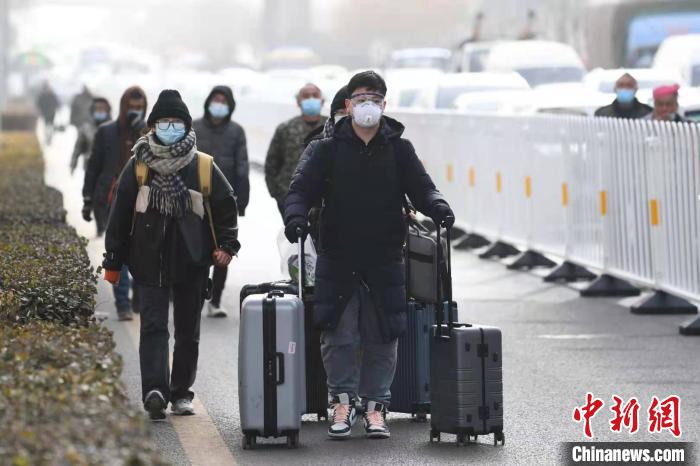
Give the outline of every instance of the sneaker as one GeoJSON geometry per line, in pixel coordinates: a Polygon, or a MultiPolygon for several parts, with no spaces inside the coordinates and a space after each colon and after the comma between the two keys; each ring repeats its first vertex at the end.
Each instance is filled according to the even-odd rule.
{"type": "Polygon", "coordinates": [[[354,402],[346,392],[334,397],[331,404],[332,414],[330,421],[330,426],[328,430],[328,437],[335,439],[344,439],[350,437],[352,428],[356,421],[356,410],[354,402]]]}
{"type": "Polygon", "coordinates": [[[218,318],[227,316],[227,312],[220,306],[220,304],[209,302],[208,305],[208,317],[214,317],[218,318]]]}
{"type": "Polygon", "coordinates": [[[159,390],[151,390],[146,396],[144,403],[144,408],[149,414],[150,419],[153,421],[162,421],[166,419],[166,411],[167,404],[162,394],[159,390]]]}
{"type": "Polygon", "coordinates": [[[117,313],[119,322],[120,321],[132,321],[134,318],[133,313],[131,309],[127,308],[127,309],[118,310],[117,313]]]}
{"type": "Polygon", "coordinates": [[[386,409],[383,404],[373,401],[368,401],[364,416],[366,438],[384,439],[390,437],[390,433],[385,419],[386,413],[386,409]]]}
{"type": "Polygon", "coordinates": [[[172,403],[171,408],[171,412],[176,415],[183,416],[194,415],[195,413],[193,407],[192,400],[185,398],[183,399],[179,399],[172,403]]]}

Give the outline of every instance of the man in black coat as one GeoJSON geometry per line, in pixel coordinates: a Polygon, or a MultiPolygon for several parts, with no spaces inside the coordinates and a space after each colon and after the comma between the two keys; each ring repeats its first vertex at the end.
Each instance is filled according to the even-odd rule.
{"type": "Polygon", "coordinates": [[[370,71],[357,74],[348,82],[346,108],[348,115],[336,124],[332,137],[311,142],[305,151],[293,177],[285,205],[285,234],[292,243],[308,231],[307,215],[311,207],[322,201],[319,254],[316,269],[314,321],[322,330],[321,345],[329,392],[332,397],[333,414],[328,433],[331,438],[349,438],[355,418],[355,401],[360,397],[365,407],[364,421],[367,438],[388,438],[390,433],[384,418],[390,399],[390,389],[396,366],[397,338],[406,331],[406,299],[403,248],[406,232],[404,205],[406,194],[418,210],[432,218],[436,223],[449,226],[454,222],[454,215],[418,159],[410,142],[402,138],[403,124],[382,115],[385,106],[386,84],[377,73],[370,71]]]}
{"type": "Polygon", "coordinates": [[[616,82],[615,87],[616,99],[609,105],[598,109],[595,113],[595,117],[611,117],[631,119],[636,119],[643,118],[652,112],[653,109],[649,106],[640,102],[636,97],[636,93],[638,89],[638,84],[635,78],[628,73],[624,73],[616,82]]]}
{"type": "Polygon", "coordinates": [[[126,165],[120,177],[106,232],[104,269],[106,281],[115,282],[123,265],[127,264],[134,277],[141,302],[140,337],[139,348],[143,403],[152,420],[163,420],[168,402],[172,402],[172,412],[177,415],[194,415],[191,387],[195,380],[198,358],[201,312],[211,265],[227,266],[240,247],[237,237],[237,208],[233,190],[215,163],[210,173],[211,193],[207,198],[201,191],[198,151],[189,113],[177,90],[163,90],[147,121],[150,132],[135,143],[132,157],[126,165]],[[171,376],[169,366],[169,341],[168,320],[170,295],[173,299],[175,339],[171,376]],[[136,161],[149,167],[140,187],[136,175],[136,161]]]}
{"type": "MultiPolygon", "coordinates": [[[[204,117],[194,121],[192,125],[197,137],[197,145],[200,150],[214,157],[214,160],[235,191],[239,217],[243,216],[249,201],[250,184],[249,179],[249,167],[245,132],[239,124],[231,120],[236,104],[231,88],[227,86],[215,86],[205,101],[204,106],[204,117]]],[[[228,314],[221,306],[221,298],[227,276],[228,267],[214,267],[212,278],[213,285],[212,296],[208,306],[208,317],[224,317],[228,314]]]]}
{"type": "MultiPolygon", "coordinates": [[[[118,177],[131,155],[131,149],[139,137],[145,125],[144,118],[147,107],[146,95],[140,87],[132,86],[124,92],[120,100],[119,114],[116,120],[100,126],[95,134],[90,157],[86,168],[83,189],[83,205],[82,214],[85,221],[90,222],[93,210],[98,226],[98,234],[102,234],[100,226],[106,224],[113,192],[118,177]]],[[[130,280],[126,265],[121,272],[121,279],[113,288],[118,316],[119,320],[133,320],[132,303],[129,298],[130,280]]],[[[139,306],[134,306],[133,310],[137,311],[139,306]]]]}

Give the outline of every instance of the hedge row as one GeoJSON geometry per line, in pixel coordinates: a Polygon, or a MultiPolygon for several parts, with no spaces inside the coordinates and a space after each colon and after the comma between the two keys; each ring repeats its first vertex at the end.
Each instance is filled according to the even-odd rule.
{"type": "Polygon", "coordinates": [[[0,464],[18,465],[143,465],[163,464],[148,434],[143,414],[129,403],[120,379],[123,364],[115,351],[111,333],[96,322],[93,315],[96,278],[85,249],[85,240],[78,237],[74,229],[65,224],[61,194],[43,185],[43,165],[38,145],[32,133],[0,133],[0,288],[0,464]]]}

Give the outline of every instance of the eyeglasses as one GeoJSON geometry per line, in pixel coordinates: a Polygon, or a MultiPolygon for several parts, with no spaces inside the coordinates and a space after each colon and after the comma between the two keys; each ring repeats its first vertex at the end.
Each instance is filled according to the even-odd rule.
{"type": "Polygon", "coordinates": [[[184,130],[185,126],[184,122],[176,121],[167,121],[163,120],[165,121],[157,121],[156,124],[156,128],[163,131],[167,130],[172,126],[173,129],[178,130],[184,130]]]}
{"type": "Polygon", "coordinates": [[[354,94],[351,98],[351,102],[355,105],[359,105],[367,102],[371,102],[375,104],[380,105],[384,102],[384,96],[378,93],[362,93],[358,94],[354,94]]]}

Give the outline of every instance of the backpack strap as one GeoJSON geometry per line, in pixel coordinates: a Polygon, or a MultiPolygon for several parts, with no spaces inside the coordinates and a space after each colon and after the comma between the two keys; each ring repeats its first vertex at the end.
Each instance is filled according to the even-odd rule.
{"type": "Polygon", "coordinates": [[[145,162],[141,160],[136,159],[134,165],[137,184],[139,188],[145,184],[148,176],[149,168],[145,162]]]}
{"type": "Polygon", "coordinates": [[[212,188],[213,157],[203,152],[197,152],[198,179],[200,191],[203,197],[203,201],[207,216],[210,229],[215,248],[219,248],[214,227],[212,213],[209,199],[211,194],[212,188]]]}

